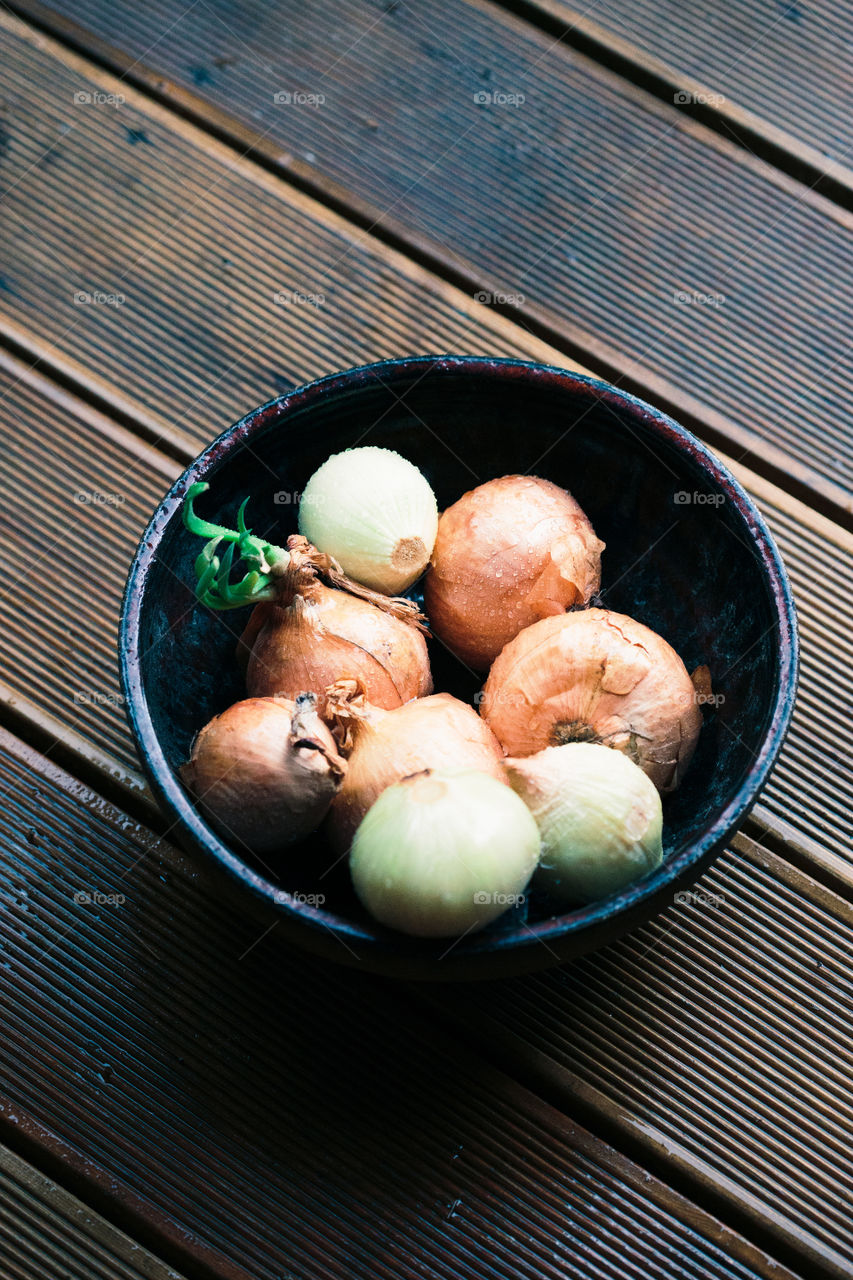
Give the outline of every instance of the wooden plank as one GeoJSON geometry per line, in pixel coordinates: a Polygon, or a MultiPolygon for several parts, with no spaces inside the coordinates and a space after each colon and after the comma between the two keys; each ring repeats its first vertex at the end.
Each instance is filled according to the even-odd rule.
{"type": "Polygon", "coordinates": [[[104,1280],[181,1280],[179,1273],[165,1265],[74,1197],[5,1147],[0,1146],[0,1254],[2,1258],[4,1280],[104,1280]]]}
{"type": "Polygon", "coordinates": [[[853,908],[742,836],[699,883],[690,902],[678,902],[650,924],[597,954],[538,976],[470,988],[439,989],[429,998],[433,1008],[502,1064],[554,1102],[567,1101],[604,1133],[617,1133],[629,1150],[670,1162],[701,1195],[729,1199],[733,1211],[756,1215],[786,1240],[810,1253],[809,1265],[848,1278],[853,1260],[849,1191],[853,1164],[853,1065],[850,1036],[851,959],[849,942],[853,908]]]}
{"type": "Polygon", "coordinates": [[[12,358],[0,352],[0,409],[3,463],[0,473],[0,503],[4,524],[0,555],[3,588],[0,600],[0,697],[5,705],[34,724],[43,737],[53,735],[121,785],[140,793],[144,787],[126,722],[117,669],[117,625],[122,590],[132,553],[154,508],[182,467],[12,358]]]}
{"type": "Polygon", "coordinates": [[[422,1277],[451,1280],[583,1276],[792,1280],[793,1272],[440,1033],[397,987],[293,955],[213,892],[203,872],[1,730],[0,878],[5,909],[0,915],[4,963],[0,968],[0,1132],[54,1161],[61,1156],[66,1175],[122,1224],[160,1240],[163,1255],[211,1274],[253,1280],[422,1277]],[[101,906],[79,904],[79,893],[114,895],[101,906]]]}
{"type": "MultiPolygon", "coordinates": [[[[775,780],[768,789],[766,803],[771,821],[774,806],[796,823],[805,814],[805,823],[810,824],[813,832],[820,822],[823,809],[819,786],[809,794],[808,755],[813,722],[823,723],[810,709],[821,694],[819,684],[807,692],[811,676],[808,668],[804,680],[804,697],[810,697],[812,702],[806,704],[802,722],[803,746],[799,746],[798,740],[801,730],[796,725],[785,755],[793,754],[794,764],[792,770],[793,784],[788,785],[788,791],[783,787],[778,794],[775,790],[775,780]],[[795,784],[800,777],[800,792],[797,798],[797,808],[793,809],[788,793],[795,784]]],[[[37,403],[27,412],[18,411],[15,397],[33,396],[33,390],[27,385],[32,375],[27,375],[0,403],[9,415],[9,423],[31,422],[33,431],[43,431],[43,422],[53,419],[57,424],[57,444],[71,469],[80,466],[81,454],[89,459],[106,457],[107,444],[99,444],[93,448],[97,419],[88,420],[83,431],[69,414],[64,432],[60,430],[60,419],[50,413],[50,399],[45,399],[40,410],[37,403]]],[[[759,877],[744,892],[749,899],[749,917],[742,930],[743,937],[764,938],[766,933],[765,914],[775,907],[772,902],[763,898],[763,883],[759,877]],[[757,931],[750,935],[749,930],[757,931]]],[[[791,562],[795,572],[813,572],[822,580],[825,571],[820,558],[831,545],[825,536],[833,531],[842,542],[847,536],[824,525],[812,543],[811,557],[807,551],[791,562]]],[[[753,1005],[757,1003],[765,1012],[763,1016],[768,1017],[781,1001],[790,1012],[791,1004],[786,994],[787,988],[780,979],[780,987],[769,986],[753,973],[750,978],[756,988],[750,995],[753,1005]]],[[[13,606],[4,620],[4,633],[12,635],[27,635],[32,648],[41,644],[38,620],[13,606]]],[[[130,552],[137,531],[129,526],[124,534],[126,540],[123,548],[116,547],[114,558],[112,587],[114,604],[113,611],[117,610],[120,581],[123,576],[123,566],[130,552]]],[[[740,1040],[735,1049],[732,1070],[738,1078],[749,1073],[751,1061],[749,1048],[740,1040]],[[739,1057],[742,1052],[745,1056],[743,1060],[739,1057]]],[[[792,907],[785,921],[785,929],[793,940],[790,944],[805,950],[811,940],[808,931],[801,936],[796,932],[798,915],[792,907]]],[[[734,1177],[718,1167],[712,1182],[714,1190],[727,1178],[730,1192],[729,1212],[738,1201],[742,1190],[734,1177]]],[[[120,731],[121,723],[119,710],[106,698],[95,703],[96,717],[109,717],[113,732],[120,731]]],[[[26,471],[21,470],[16,481],[16,490],[21,493],[22,509],[26,509],[24,499],[29,483],[26,471]]],[[[816,842],[827,858],[832,844],[826,834],[818,832],[816,842]]],[[[666,995],[667,1000],[680,1000],[680,988],[677,983],[679,971],[677,967],[673,969],[674,994],[666,995]]],[[[101,719],[95,718],[88,729],[96,743],[101,735],[101,719]]],[[[761,497],[766,504],[770,498],[783,503],[784,496],[773,492],[765,485],[761,497]]],[[[100,666],[98,676],[90,676],[96,683],[97,688],[105,687],[107,667],[100,666]]],[[[98,575],[106,598],[105,568],[96,561],[92,567],[98,575]]],[[[81,579],[79,588],[83,600],[93,592],[85,579],[81,579]]],[[[648,945],[650,950],[656,936],[656,925],[651,925],[648,931],[648,945]]],[[[696,1171],[699,1161],[691,1156],[686,1162],[686,1169],[696,1171]]],[[[704,1084],[704,1077],[697,1077],[695,1084],[697,1101],[704,1084]]],[[[815,774],[820,769],[823,756],[818,750],[813,768],[815,774]]],[[[66,608],[76,607],[76,598],[62,596],[67,601],[66,608]]],[[[56,708],[59,718],[68,714],[69,708],[62,709],[61,702],[56,708]]],[[[116,441],[123,435],[119,428],[111,427],[113,437],[116,441]]],[[[844,560],[847,565],[853,564],[853,556],[849,547],[844,560]]],[[[795,526],[796,541],[806,536],[801,528],[795,526]]],[[[49,385],[43,381],[40,390],[44,397],[48,396],[49,385]]],[[[759,1204],[756,1210],[759,1220],[768,1226],[759,1204]]],[[[88,483],[83,471],[73,473],[82,477],[74,483],[88,483]]],[[[484,1044],[493,1045],[498,1042],[490,1035],[485,1037],[484,1044]]],[[[51,669],[50,658],[44,657],[44,667],[47,672],[51,669]]],[[[140,478],[139,493],[143,492],[139,465],[136,459],[137,474],[140,478]]],[[[813,896],[816,891],[811,882],[803,878],[813,896]]],[[[603,1076],[607,1073],[608,1067],[605,1060],[600,1067],[603,1076]]],[[[678,1114],[674,1112],[670,1122],[674,1125],[678,1123],[678,1114]]],[[[808,644],[808,619],[804,619],[806,630],[806,644],[808,644]]],[[[522,1045],[518,1051],[523,1055],[527,1053],[527,1047],[522,1045]]],[[[835,819],[840,829],[844,814],[835,819]]],[[[721,973],[712,965],[713,973],[719,978],[721,973]]],[[[704,1069],[711,1070],[709,1055],[704,1069]]],[[[742,935],[738,933],[738,947],[742,946],[742,935]]],[[[775,1214],[770,1214],[770,1221],[777,1224],[775,1214]]],[[[64,626],[70,631],[72,624],[70,619],[64,626]]],[[[637,1031],[640,1023],[632,1022],[631,1026],[637,1031]]],[[[841,557],[840,545],[833,553],[841,557]]],[[[601,1108],[602,1115],[607,1110],[603,1101],[601,1108]]],[[[849,884],[849,863],[845,864],[849,884]]],[[[691,1041],[691,1053],[698,1051],[691,1041]]],[[[825,822],[828,829],[831,824],[832,817],[825,822]]],[[[632,1123],[627,1129],[633,1134],[634,1128],[632,1123]]],[[[542,1004],[541,1009],[549,1009],[548,1004],[542,1004]]],[[[33,454],[30,450],[25,456],[32,458],[33,454]]],[[[545,1020],[550,1027],[550,1015],[545,1020]]],[[[176,920],[172,927],[179,929],[176,920]]],[[[780,946],[778,939],[774,937],[774,942],[780,946]]],[[[102,648],[107,651],[108,642],[102,648]]],[[[8,439],[13,434],[8,430],[8,439]]],[[[736,994],[740,997],[742,993],[738,990],[736,994]]],[[[72,683],[76,684],[76,675],[72,683]]]]}
{"type": "MultiPolygon", "coordinates": [[[[852,215],[560,43],[478,0],[458,6],[442,0],[428,16],[412,5],[375,5],[353,0],[320,7],[289,4],[225,12],[206,4],[186,13],[175,0],[158,0],[141,18],[128,2],[109,7],[85,0],[69,29],[64,2],[52,8],[63,31],[125,73],[121,82],[99,76],[104,89],[129,96],[116,119],[138,104],[127,84],[139,82],[277,170],[323,194],[469,289],[526,300],[503,309],[602,373],[668,407],[716,446],[741,455],[777,482],[812,494],[846,524],[851,520],[849,303],[852,215]],[[524,93],[520,106],[476,104],[475,93],[524,93]],[[275,103],[274,93],[323,94],[320,106],[275,103]],[[97,34],[94,42],[80,32],[80,23],[97,34]]],[[[128,159],[102,124],[101,152],[124,169],[128,159]]],[[[95,128],[105,113],[88,112],[85,128],[95,128]]],[[[67,152],[84,137],[77,122],[67,152]]],[[[135,148],[134,167],[146,164],[144,149],[135,148]]]]}
{"type": "MultiPolygon", "coordinates": [[[[7,465],[0,503],[10,525],[0,555],[9,586],[0,597],[0,702],[18,713],[14,728],[28,723],[43,749],[60,750],[76,770],[107,769],[116,784],[137,797],[144,790],[122,708],[115,657],[119,604],[128,565],[148,516],[180,467],[12,358],[0,353],[0,437],[7,465]],[[46,478],[42,442],[49,435],[58,462],[46,478]],[[47,552],[34,575],[25,571],[33,546],[47,552]],[[79,495],[114,499],[80,503],[79,495]]],[[[792,577],[802,625],[803,675],[791,734],[756,815],[780,839],[799,848],[802,858],[849,892],[853,884],[853,857],[849,837],[849,813],[853,807],[853,771],[843,747],[845,731],[842,708],[850,697],[853,678],[853,538],[740,467],[739,478],[754,493],[778,540],[792,577]]]]}
{"type": "Polygon", "coordinates": [[[848,893],[853,856],[850,815],[853,810],[853,751],[845,707],[853,702],[844,690],[853,670],[853,537],[741,467],[733,465],[736,476],[754,498],[769,523],[792,580],[801,633],[801,669],[799,689],[790,735],[770,782],[754,812],[754,818],[784,843],[786,856],[796,855],[805,865],[820,867],[824,877],[840,890],[848,893]]]}
{"type": "Polygon", "coordinates": [[[668,99],[847,205],[853,201],[853,134],[844,104],[853,89],[853,63],[846,34],[848,14],[840,0],[821,0],[805,5],[785,1],[773,6],[735,0],[722,11],[696,0],[637,0],[596,0],[580,9],[564,0],[511,0],[511,7],[541,26],[668,99]]]}
{"type": "Polygon", "coordinates": [[[15,103],[5,156],[4,239],[0,251],[0,325],[17,345],[76,381],[101,403],[125,415],[136,404],[148,435],[178,450],[207,441],[251,407],[319,374],[375,358],[418,351],[498,353],[535,358],[549,347],[302,196],[108,77],[92,80],[87,66],[3,14],[0,60],[7,99],[15,103]],[[74,94],[127,93],[119,112],[108,104],[74,102],[74,94]],[[304,298],[291,304],[274,302],[285,293],[304,298]]]}

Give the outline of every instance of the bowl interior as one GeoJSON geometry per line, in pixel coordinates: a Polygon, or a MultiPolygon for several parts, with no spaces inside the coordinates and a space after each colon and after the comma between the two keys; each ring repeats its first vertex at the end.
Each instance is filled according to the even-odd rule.
{"type": "MultiPolygon", "coordinates": [[[[239,502],[251,495],[246,519],[253,531],[279,543],[296,528],[299,495],[313,471],[332,453],[363,442],[394,448],[423,469],[442,508],[485,479],[515,472],[541,475],[573,492],[604,542],[601,603],[646,623],[673,644],[690,671],[702,663],[710,667],[714,702],[708,705],[696,755],[680,789],[665,800],[665,872],[684,863],[750,780],[778,705],[780,682],[780,608],[762,528],[738,488],[717,477],[702,448],[646,406],[592,382],[508,362],[479,362],[473,367],[386,366],[375,373],[340,379],[324,393],[260,410],[249,430],[237,430],[203,457],[197,470],[212,486],[197,505],[203,516],[232,526],[239,502]]],[[[249,610],[216,615],[193,603],[193,564],[201,544],[184,531],[174,502],[144,577],[139,619],[139,673],[154,734],[172,771],[186,759],[198,728],[245,693],[233,650],[249,610]]],[[[291,892],[324,893],[323,922],[388,947],[419,947],[374,927],[355,900],[344,865],[324,874],[331,860],[320,833],[275,866],[246,863],[261,884],[291,892]]],[[[553,904],[533,892],[524,907],[460,944],[464,951],[509,945],[555,915],[553,904]]],[[[435,641],[429,643],[436,687],[473,703],[483,683],[435,641]]],[[[575,928],[629,902],[630,890],[617,901],[559,915],[561,928],[575,928]]]]}

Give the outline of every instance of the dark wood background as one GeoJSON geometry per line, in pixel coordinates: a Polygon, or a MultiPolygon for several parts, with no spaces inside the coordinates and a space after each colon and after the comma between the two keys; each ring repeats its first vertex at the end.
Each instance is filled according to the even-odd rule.
{"type": "Polygon", "coordinates": [[[851,1026],[853,605],[850,46],[846,8],[828,0],[739,0],[718,11],[695,0],[600,0],[581,11],[560,0],[329,0],[328,4],[13,0],[0,12],[0,478],[0,558],[0,1272],[11,1277],[320,1277],[836,1277],[853,1275],[851,1026]],[[793,728],[777,770],[746,828],[703,881],[719,908],[680,904],[604,953],[541,975],[469,990],[401,988],[296,957],[233,910],[171,843],[141,779],[121,705],[114,651],[120,594],[134,545],[156,501],[200,446],[249,408],[305,379],[366,360],[418,351],[496,353],[548,360],[601,374],[670,410],[722,454],[766,514],[792,576],[802,628],[802,686],[793,728]],[[272,295],[287,288],[324,296],[321,305],[280,308],[272,295]],[[122,893],[122,906],[81,906],[75,892],[122,893]],[[314,105],[274,101],[283,92],[323,97],[314,105]],[[516,105],[477,102],[480,94],[524,96],[516,105]]]}

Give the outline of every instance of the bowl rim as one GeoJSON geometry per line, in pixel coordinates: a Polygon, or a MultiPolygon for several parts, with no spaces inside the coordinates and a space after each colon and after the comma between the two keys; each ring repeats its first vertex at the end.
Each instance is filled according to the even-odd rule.
{"type": "Polygon", "coordinates": [[[506,357],[467,355],[422,355],[388,358],[319,377],[261,405],[224,430],[185,469],[161,500],[139,541],[125,584],[119,631],[120,672],[125,709],[146,774],[159,803],[173,821],[167,834],[176,829],[251,893],[291,919],[292,925],[335,934],[350,951],[349,942],[380,953],[434,960],[433,940],[408,939],[378,925],[373,928],[300,900],[277,887],[231,850],[199,813],[165,757],[153,725],[141,676],[139,644],[141,608],[148,576],[167,528],[179,516],[183,498],[190,484],[210,478],[235,446],[246,445],[286,414],[301,412],[334,393],[355,391],[370,384],[409,380],[413,373],[448,375],[495,375],[547,383],[590,394],[609,405],[630,410],[630,418],[671,449],[688,456],[738,512],[758,556],[775,613],[777,668],[772,710],[759,751],[741,784],[706,831],[649,875],[617,894],[588,906],[561,913],[532,925],[511,925],[499,932],[480,932],[451,944],[458,959],[546,944],[612,921],[692,877],[733,834],[756,800],[783,745],[795,703],[798,674],[798,627],[789,579],[773,537],[752,500],[725,465],[685,427],[644,400],[601,379],[549,364],[506,357]]]}

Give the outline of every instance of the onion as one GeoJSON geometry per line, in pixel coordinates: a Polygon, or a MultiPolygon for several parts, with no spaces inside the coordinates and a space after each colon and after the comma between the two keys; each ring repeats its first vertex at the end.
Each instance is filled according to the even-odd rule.
{"type": "Polygon", "coordinates": [[[280,578],[280,602],[257,605],[238,646],[246,659],[246,685],[251,696],[263,696],[305,689],[321,694],[339,678],[360,679],[370,700],[379,707],[392,708],[432,691],[432,681],[424,636],[416,627],[347,592],[326,586],[319,578],[310,557],[304,566],[297,565],[298,554],[293,550],[291,565],[280,578]]]}
{"type": "Polygon", "coordinates": [[[543,846],[537,881],[556,900],[572,903],[588,903],[618,892],[662,863],[662,810],[660,796],[650,778],[625,755],[594,743],[577,743],[549,748],[522,759],[506,759],[503,764],[512,787],[530,808],[540,830],[543,846]]]}
{"type": "Polygon", "coordinates": [[[245,502],[239,511],[237,531],[201,520],[193,511],[193,499],[208,486],[198,483],[189,489],[183,510],[185,527],[209,541],[196,563],[197,597],[210,608],[229,609],[258,601],[238,645],[238,658],[246,669],[247,690],[252,697],[283,695],[291,698],[306,690],[320,695],[338,678],[350,677],[362,680],[370,700],[379,707],[392,708],[433,689],[420,612],[412,601],[389,598],[347,578],[330,555],[318,552],[303,536],[290,535],[285,549],[263,541],[247,531],[243,519],[245,502]],[[230,574],[235,557],[244,561],[249,570],[241,580],[232,584],[230,574]],[[221,561],[216,551],[222,540],[229,545],[221,561]]]}
{"type": "Polygon", "coordinates": [[[349,865],[355,890],[364,907],[381,923],[415,936],[431,938],[465,934],[481,928],[519,902],[539,857],[539,832],[529,810],[513,791],[491,776],[475,771],[454,772],[426,770],[386,789],[366,815],[355,836],[349,865]]]}
{"type": "Polygon", "coordinates": [[[528,756],[549,746],[578,741],[598,742],[624,752],[643,769],[662,793],[673,790],[679,783],[693,755],[702,721],[694,686],[679,656],[660,635],[629,617],[603,609],[593,608],[543,620],[527,628],[507,645],[493,665],[484,688],[480,711],[509,756],[528,756]]]}
{"type": "Polygon", "coordinates": [[[471,707],[444,692],[421,698],[387,712],[367,702],[363,687],[352,681],[341,681],[328,691],[325,716],[349,762],[347,777],[330,811],[328,823],[332,841],[339,850],[347,849],[361,820],[385,788],[410,775],[430,768],[447,770],[472,769],[488,773],[503,782],[500,764],[502,750],[490,729],[471,707]]]}
{"type": "Polygon", "coordinates": [[[181,777],[207,816],[230,837],[259,853],[275,852],[301,838],[320,824],[346,772],[346,763],[339,754],[333,737],[318,715],[314,694],[302,694],[295,700],[255,697],[238,702],[208,723],[196,736],[189,761],[180,770],[181,777]]]}
{"type": "Polygon", "coordinates": [[[429,572],[425,580],[425,602],[433,632],[462,660],[477,670],[485,670],[512,638],[538,620],[587,603],[600,586],[600,563],[603,546],[582,509],[569,493],[550,482],[533,477],[514,475],[492,480],[468,492],[441,514],[429,572]]]}
{"type": "Polygon", "coordinates": [[[426,568],[435,541],[438,519],[436,500],[428,481],[413,464],[392,450],[369,446],[347,450],[331,456],[311,477],[302,495],[299,513],[299,529],[314,545],[338,559],[345,573],[377,591],[395,595],[410,586],[426,568]]]}

